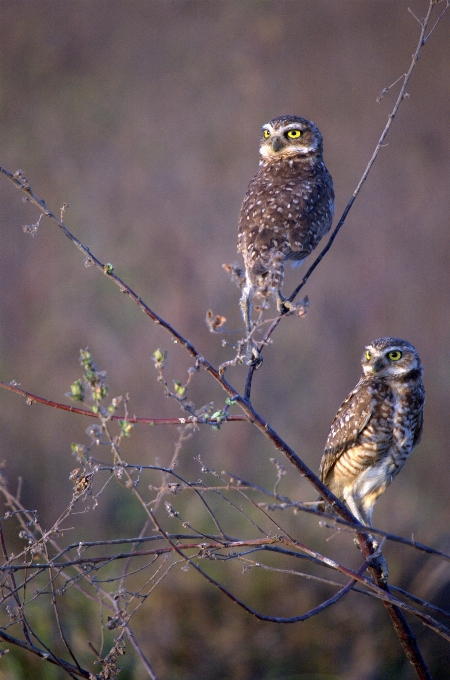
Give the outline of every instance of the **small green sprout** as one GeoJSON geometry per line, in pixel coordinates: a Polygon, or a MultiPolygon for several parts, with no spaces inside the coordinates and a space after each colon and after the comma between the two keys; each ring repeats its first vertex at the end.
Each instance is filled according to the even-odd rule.
{"type": "Polygon", "coordinates": [[[181,384],[179,380],[174,380],[174,385],[175,393],[176,393],[178,397],[183,397],[185,394],[186,390],[186,386],[181,384]]]}
{"type": "Polygon", "coordinates": [[[221,425],[224,420],[226,420],[226,414],[224,411],[220,410],[212,414],[211,419],[213,419],[217,421],[212,427],[213,430],[219,430],[221,425]]]}
{"type": "Polygon", "coordinates": [[[94,400],[98,402],[100,401],[107,396],[108,392],[108,386],[104,385],[96,385],[92,390],[92,396],[94,400]]]}
{"type": "Polygon", "coordinates": [[[160,370],[164,368],[166,364],[167,356],[167,350],[161,351],[159,348],[154,352],[152,357],[155,364],[155,368],[160,370]]]}
{"type": "Polygon", "coordinates": [[[79,379],[70,385],[70,392],[68,396],[75,401],[84,401],[85,393],[84,387],[80,379],[79,379]]]}
{"type": "Polygon", "coordinates": [[[131,431],[134,427],[134,424],[131,423],[125,420],[119,420],[118,423],[121,430],[121,433],[123,437],[130,437],[131,431]]]}

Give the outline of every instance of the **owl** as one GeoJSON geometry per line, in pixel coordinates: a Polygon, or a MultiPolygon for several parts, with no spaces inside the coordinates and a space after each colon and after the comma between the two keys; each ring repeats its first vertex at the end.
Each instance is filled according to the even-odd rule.
{"type": "Polygon", "coordinates": [[[422,365],[417,351],[409,342],[397,338],[388,337],[378,339],[366,346],[362,358],[363,376],[339,409],[331,427],[320,466],[320,479],[339,499],[345,502],[351,512],[363,524],[371,526],[373,508],[377,499],[387,488],[403,466],[414,447],[419,443],[422,434],[425,393],[422,381],[422,365]]]}
{"type": "Polygon", "coordinates": [[[285,260],[291,260],[299,263],[310,254],[331,227],[334,209],[334,193],[332,179],[323,161],[323,141],[321,133],[314,123],[299,117],[286,115],[272,119],[262,127],[260,142],[260,157],[259,170],[250,182],[244,199],[239,218],[238,251],[243,254],[246,275],[240,304],[246,328],[248,343],[246,360],[248,364],[258,364],[262,361],[251,337],[251,297],[256,294],[264,299],[273,293],[276,297],[278,311],[283,314],[296,307],[282,295],[285,260]]]}

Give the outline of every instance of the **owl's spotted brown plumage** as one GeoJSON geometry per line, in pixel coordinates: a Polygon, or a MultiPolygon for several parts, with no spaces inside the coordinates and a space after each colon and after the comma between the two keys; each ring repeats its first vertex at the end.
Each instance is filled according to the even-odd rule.
{"type": "Polygon", "coordinates": [[[425,393],[422,381],[422,365],[416,349],[405,340],[388,337],[378,339],[366,346],[362,358],[363,376],[340,408],[332,424],[320,466],[320,478],[338,498],[346,503],[353,515],[363,524],[371,525],[373,507],[376,500],[386,489],[401,469],[412,450],[419,442],[422,434],[425,393]]]}
{"type": "MultiPolygon", "coordinates": [[[[314,123],[295,116],[282,116],[273,119],[262,127],[260,143],[260,162],[258,171],[249,184],[240,214],[239,223],[238,250],[243,253],[246,275],[246,280],[241,300],[241,305],[247,333],[251,335],[251,296],[256,293],[263,298],[274,292],[277,296],[278,311],[285,312],[294,307],[281,293],[285,260],[301,261],[309,255],[321,239],[330,229],[333,217],[334,195],[332,179],[323,162],[323,142],[321,133],[314,123]]],[[[247,363],[260,363],[259,354],[250,339],[247,354],[247,363]]]]}

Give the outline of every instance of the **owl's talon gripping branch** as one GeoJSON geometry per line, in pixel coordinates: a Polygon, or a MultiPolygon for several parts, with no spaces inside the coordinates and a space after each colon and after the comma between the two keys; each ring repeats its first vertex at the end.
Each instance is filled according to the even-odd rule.
{"type": "Polygon", "coordinates": [[[257,369],[260,367],[263,362],[263,358],[256,346],[252,343],[247,346],[246,358],[246,362],[247,366],[257,369]]]}
{"type": "MultiPolygon", "coordinates": [[[[369,566],[377,570],[380,578],[383,583],[387,583],[389,574],[388,566],[387,562],[382,553],[381,547],[370,533],[368,537],[373,552],[364,558],[369,566]]],[[[355,537],[355,544],[360,551],[361,549],[358,539],[355,537]]]]}
{"type": "MultiPolygon", "coordinates": [[[[383,583],[387,583],[389,575],[388,565],[386,560],[383,555],[380,548],[377,548],[366,560],[370,566],[377,570],[380,578],[383,583]]],[[[375,541],[373,545],[377,545],[375,541]]]]}
{"type": "Polygon", "coordinates": [[[290,312],[296,311],[297,305],[289,300],[282,295],[281,291],[277,291],[277,309],[280,314],[284,315],[290,312]]]}
{"type": "MultiPolygon", "coordinates": [[[[256,296],[266,299],[271,295],[276,295],[278,313],[286,314],[297,309],[296,305],[282,295],[285,260],[291,260],[299,263],[311,253],[331,227],[334,207],[334,193],[332,179],[323,161],[323,142],[321,133],[314,123],[299,117],[285,115],[271,120],[262,127],[260,142],[260,157],[259,170],[250,182],[242,206],[239,219],[238,249],[244,257],[246,279],[241,300],[241,307],[248,339],[252,333],[251,312],[251,297],[256,296]]],[[[255,355],[249,339],[247,350],[247,359],[255,355]]]]}

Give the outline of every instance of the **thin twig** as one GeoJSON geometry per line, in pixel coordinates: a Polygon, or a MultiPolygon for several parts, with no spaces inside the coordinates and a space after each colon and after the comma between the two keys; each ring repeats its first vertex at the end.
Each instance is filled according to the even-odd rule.
{"type": "MultiPolygon", "coordinates": [[[[225,422],[247,422],[247,417],[240,415],[227,415],[222,418],[209,418],[203,419],[195,416],[176,418],[151,418],[126,415],[126,420],[128,423],[150,425],[184,425],[188,424],[205,425],[220,425],[225,422]]],[[[13,392],[22,396],[26,399],[28,405],[39,403],[44,405],[84,416],[98,419],[98,414],[91,410],[83,409],[53,401],[31,393],[18,387],[14,382],[8,383],[0,381],[0,387],[13,392]]],[[[124,419],[124,416],[115,415],[111,415],[110,419],[116,421],[124,419]]]]}
{"type": "Polygon", "coordinates": [[[156,675],[148,660],[145,656],[141,648],[137,642],[131,629],[127,624],[126,631],[131,642],[141,661],[151,680],[158,680],[156,675]]]}
{"type": "Polygon", "coordinates": [[[35,646],[34,644],[23,641],[8,634],[5,630],[0,629],[0,638],[6,642],[22,648],[57,666],[59,666],[73,677],[78,676],[89,679],[92,678],[92,674],[88,671],[76,667],[60,658],[50,654],[35,646]]]}

